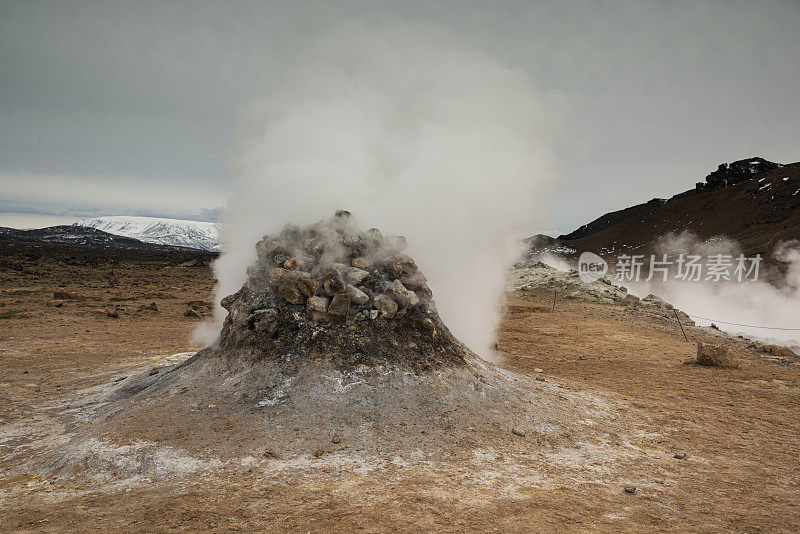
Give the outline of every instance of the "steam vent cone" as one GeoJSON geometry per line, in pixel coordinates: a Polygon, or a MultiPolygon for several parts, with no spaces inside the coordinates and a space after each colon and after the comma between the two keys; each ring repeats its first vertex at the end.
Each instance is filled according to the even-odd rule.
{"type": "MultiPolygon", "coordinates": [[[[431,291],[415,260],[404,253],[406,242],[402,236],[383,236],[378,229],[359,230],[349,212],[339,211],[331,218],[306,227],[287,226],[279,234],[266,236],[255,245],[258,257],[241,289],[220,301],[228,313],[218,342],[177,366],[123,381],[100,405],[89,428],[78,435],[114,442],[158,444],[218,458],[264,457],[287,458],[326,453],[389,454],[407,452],[433,454],[492,446],[541,446],[568,438],[583,415],[556,386],[515,375],[484,361],[455,339],[438,315],[431,291]]],[[[469,303],[469,287],[464,287],[464,302],[469,303]]],[[[71,454],[67,446],[63,459],[71,454]]]]}

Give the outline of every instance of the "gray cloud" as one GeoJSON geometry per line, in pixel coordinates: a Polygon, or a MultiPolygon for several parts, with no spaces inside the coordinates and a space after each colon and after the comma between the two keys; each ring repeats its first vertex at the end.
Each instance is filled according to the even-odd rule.
{"type": "Polygon", "coordinates": [[[756,155],[783,162],[800,160],[800,112],[795,93],[800,81],[796,58],[800,55],[800,3],[795,1],[621,2],[224,2],[5,2],[0,7],[0,195],[7,203],[12,189],[16,205],[45,206],[34,183],[14,186],[9,181],[23,175],[67,176],[97,186],[90,201],[66,195],[58,209],[108,212],[114,209],[156,213],[195,213],[224,206],[235,117],[249,101],[267,96],[275,82],[272,77],[306,38],[354,17],[369,21],[422,20],[450,28],[482,50],[531,75],[538,87],[552,94],[566,117],[556,137],[557,180],[546,226],[565,232],[606,211],[689,188],[720,162],[756,155]],[[132,190],[143,177],[164,186],[164,195],[132,196],[121,203],[118,190],[101,186],[112,178],[132,190]]]}

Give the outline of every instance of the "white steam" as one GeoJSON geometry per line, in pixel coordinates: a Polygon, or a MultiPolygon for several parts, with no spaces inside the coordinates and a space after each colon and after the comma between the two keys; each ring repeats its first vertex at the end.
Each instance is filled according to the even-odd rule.
{"type": "MultiPolygon", "coordinates": [[[[232,188],[223,237],[224,253],[216,264],[218,298],[237,291],[245,279],[245,268],[256,259],[254,245],[265,233],[274,233],[287,223],[305,225],[331,215],[336,208],[350,210],[363,227],[375,226],[385,233],[407,235],[410,253],[427,276],[442,317],[458,338],[483,355],[494,337],[506,268],[519,252],[519,238],[539,220],[550,175],[550,139],[555,123],[551,109],[560,102],[539,92],[525,74],[469,48],[457,35],[430,25],[370,27],[354,23],[316,39],[287,62],[287,68],[273,76],[276,81],[266,99],[256,103],[244,114],[232,166],[232,188]]],[[[219,331],[221,315],[218,311],[212,337],[219,331]]]]}
{"type": "MultiPolygon", "coordinates": [[[[784,263],[783,273],[774,268],[766,270],[762,262],[757,280],[703,281],[676,281],[671,277],[667,282],[657,281],[633,283],[624,283],[630,291],[640,297],[652,292],[688,314],[712,319],[723,330],[796,347],[800,346],[800,331],[791,329],[800,329],[800,242],[792,241],[776,245],[772,256],[784,263]],[[740,326],[726,323],[737,323],[750,326],[740,326]]],[[[742,252],[739,243],[721,236],[701,241],[694,233],[686,231],[677,234],[667,234],[655,246],[657,255],[666,254],[673,260],[681,253],[701,255],[704,259],[717,253],[736,257],[742,252]]],[[[712,321],[695,319],[698,324],[707,325],[712,321]]]]}

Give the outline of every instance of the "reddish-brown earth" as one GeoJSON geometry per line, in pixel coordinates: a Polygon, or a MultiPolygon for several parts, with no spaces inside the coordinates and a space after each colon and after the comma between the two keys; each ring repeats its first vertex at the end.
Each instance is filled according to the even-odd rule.
{"type": "MultiPolygon", "coordinates": [[[[519,454],[478,451],[470,457],[454,453],[449,461],[417,463],[389,458],[377,471],[346,456],[323,455],[294,462],[263,457],[228,468],[147,477],[117,487],[93,483],[89,472],[82,482],[67,485],[34,472],[20,473],[11,461],[43,436],[23,436],[0,442],[0,532],[162,532],[196,530],[227,531],[638,531],[800,531],[800,490],[800,367],[790,359],[765,357],[738,340],[722,340],[742,361],[738,369],[703,368],[682,363],[695,352],[694,342],[685,342],[675,322],[643,316],[616,305],[559,300],[553,312],[550,292],[512,292],[498,337],[503,368],[560,386],[565,403],[587,398],[608,413],[599,419],[609,426],[598,430],[611,435],[606,443],[532,453],[521,446],[519,454]],[[631,494],[622,490],[625,484],[638,488],[631,494]]],[[[0,274],[0,431],[43,421],[48,408],[82,389],[160,364],[162,355],[198,349],[189,339],[197,320],[183,316],[189,301],[209,299],[213,281],[209,268],[182,266],[170,257],[97,258],[71,266],[45,256],[35,259],[12,253],[0,274]],[[50,307],[54,290],[76,294],[61,307],[50,307]],[[119,318],[108,317],[106,311],[120,304],[119,318]],[[137,308],[156,301],[158,312],[137,308]]],[[[720,342],[715,333],[689,327],[690,338],[720,342]]],[[[503,440],[519,439],[501,429],[503,440]]],[[[211,415],[208,424],[225,426],[211,415]]]]}

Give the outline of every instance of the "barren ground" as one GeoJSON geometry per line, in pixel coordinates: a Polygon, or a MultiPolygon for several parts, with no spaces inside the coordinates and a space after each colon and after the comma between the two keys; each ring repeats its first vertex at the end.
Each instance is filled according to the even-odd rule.
{"type": "MultiPolygon", "coordinates": [[[[566,300],[557,302],[554,312],[548,290],[509,293],[507,311],[498,337],[503,368],[565,387],[565,391],[614,411],[607,420],[624,421],[602,430],[616,437],[602,444],[531,454],[527,447],[512,455],[487,449],[434,462],[404,458],[384,458],[376,468],[343,453],[289,460],[265,457],[261,450],[234,466],[204,468],[201,460],[173,461],[173,470],[115,484],[96,482],[89,475],[79,483],[49,479],[39,473],[22,471],[20,460],[53,430],[52,410],[87,388],[112,383],[115,378],[163,364],[166,355],[199,349],[189,341],[197,320],[183,316],[188,301],[210,299],[212,272],[208,268],[182,266],[170,259],[110,261],[102,256],[87,262],[13,256],[14,267],[0,269],[0,531],[136,531],[149,532],[193,530],[398,531],[800,531],[800,417],[800,368],[796,362],[763,356],[736,339],[724,341],[743,359],[740,369],[706,368],[682,364],[696,350],[693,341],[685,342],[676,323],[637,314],[622,306],[566,300]],[[76,294],[59,308],[49,306],[54,290],[76,294]],[[106,311],[119,305],[119,318],[107,317],[106,311]],[[638,488],[633,495],[622,490],[627,483],[638,488]],[[155,301],[159,311],[138,309],[155,301]]],[[[692,327],[686,331],[693,340],[714,337],[714,333],[692,327]]]]}

